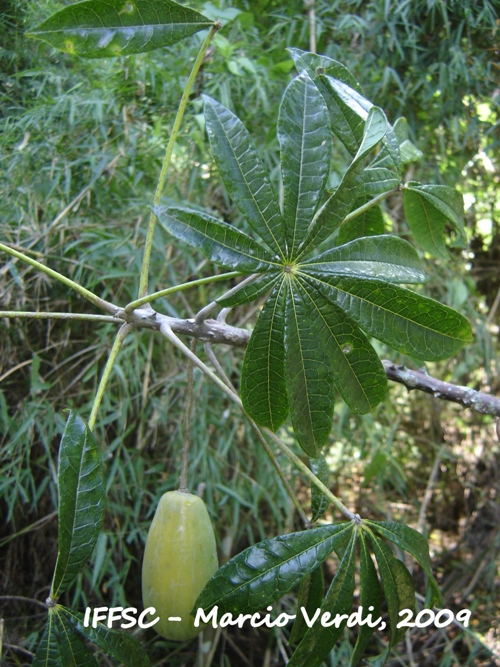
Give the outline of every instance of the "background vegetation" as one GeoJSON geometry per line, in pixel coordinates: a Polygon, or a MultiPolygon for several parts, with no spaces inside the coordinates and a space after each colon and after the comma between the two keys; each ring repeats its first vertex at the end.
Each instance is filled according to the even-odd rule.
{"type": "MultiPolygon", "coordinates": [[[[500,213],[499,182],[500,35],[499,4],[494,0],[340,1],[329,2],[216,0],[210,4],[193,0],[189,5],[226,25],[214,40],[197,83],[176,149],[166,195],[173,200],[209,207],[231,222],[239,216],[221,185],[205,138],[199,93],[203,90],[234,110],[250,130],[275,180],[277,176],[276,107],[293,70],[286,46],[310,49],[312,11],[318,51],[345,63],[361,83],[367,96],[385,109],[389,119],[406,115],[413,140],[425,155],[406,177],[458,186],[466,201],[467,247],[452,247],[450,260],[427,260],[427,293],[464,312],[474,324],[475,342],[450,361],[428,365],[431,375],[493,393],[499,392],[500,213]]],[[[136,297],[145,224],[169,131],[198,35],[169,50],[128,58],[84,62],[27,39],[22,33],[68,2],[5,0],[0,9],[0,237],[115,302],[125,303],[136,297]]],[[[333,489],[352,509],[376,519],[402,519],[429,535],[434,565],[448,608],[473,608],[472,633],[457,627],[412,633],[392,663],[408,665],[495,665],[499,655],[500,449],[493,420],[391,385],[387,401],[370,416],[354,416],[339,400],[329,452],[333,489]]],[[[113,324],[18,319],[0,321],[0,602],[4,621],[2,659],[6,665],[29,664],[46,614],[38,603],[46,598],[57,552],[56,483],[57,450],[67,407],[76,407],[86,417],[113,337],[113,324]]],[[[91,563],[65,602],[83,610],[87,605],[140,606],[140,571],[144,541],[159,495],[177,485],[186,381],[185,361],[161,340],[146,332],[125,342],[94,431],[105,451],[108,497],[105,524],[91,563]]],[[[222,561],[264,536],[299,528],[298,519],[267,458],[237,410],[195,370],[190,489],[201,492],[212,514],[222,561]]],[[[66,288],[5,256],[0,267],[1,309],[91,312],[89,305],[66,288]]],[[[213,665],[280,665],[287,651],[287,629],[231,631],[220,636],[213,665]]],[[[151,290],[207,275],[213,270],[201,257],[156,229],[151,290]]],[[[150,632],[142,634],[156,665],[194,665],[198,645],[169,645],[150,632]]],[[[157,305],[165,314],[191,317],[226,285],[187,291],[157,305]]],[[[399,199],[386,203],[386,225],[402,235],[408,233],[399,199]]],[[[243,353],[224,347],[219,355],[227,372],[237,384],[243,353]]],[[[231,324],[252,327],[256,310],[247,306],[230,315],[231,324]]],[[[330,665],[348,665],[349,635],[331,657],[330,665]]],[[[282,461],[301,497],[307,502],[305,483],[282,461]]],[[[414,363],[379,345],[380,354],[398,363],[414,363]]],[[[341,151],[336,158],[340,174],[347,158],[341,151]]]]}

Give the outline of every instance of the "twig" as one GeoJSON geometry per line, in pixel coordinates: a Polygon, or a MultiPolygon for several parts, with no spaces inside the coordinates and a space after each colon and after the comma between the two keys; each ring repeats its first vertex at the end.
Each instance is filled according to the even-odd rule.
{"type": "Polygon", "coordinates": [[[400,366],[388,360],[382,361],[388,379],[404,384],[410,390],[416,389],[432,395],[436,398],[457,403],[481,413],[500,417],[500,399],[474,390],[468,387],[456,385],[433,378],[424,371],[407,369],[404,365],[400,366]]]}

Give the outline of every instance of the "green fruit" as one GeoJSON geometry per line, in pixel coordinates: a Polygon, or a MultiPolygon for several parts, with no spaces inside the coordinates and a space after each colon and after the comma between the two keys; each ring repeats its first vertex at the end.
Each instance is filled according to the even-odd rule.
{"type": "Polygon", "coordinates": [[[194,617],[190,615],[197,598],[206,584],[218,567],[215,538],[208,512],[202,499],[195,495],[178,491],[164,493],[160,500],[147,537],[142,572],[142,590],[144,607],[154,607],[160,620],[153,626],[158,633],[169,640],[184,641],[194,638],[203,628],[194,626],[194,617]],[[168,617],[180,617],[182,621],[169,621],[168,617]]]}

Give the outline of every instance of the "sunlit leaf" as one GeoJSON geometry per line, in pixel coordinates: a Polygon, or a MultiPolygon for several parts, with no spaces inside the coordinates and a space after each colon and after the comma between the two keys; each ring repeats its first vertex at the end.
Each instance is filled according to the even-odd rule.
{"type": "Polygon", "coordinates": [[[50,17],[27,34],[47,42],[61,51],[86,57],[93,58],[120,56],[139,53],[169,46],[201,30],[211,27],[213,22],[195,11],[170,0],[87,0],[66,7],[50,17]]]}
{"type": "Polygon", "coordinates": [[[197,248],[210,260],[226,268],[236,269],[244,273],[258,273],[277,267],[269,252],[249,236],[230,225],[204,213],[183,208],[158,206],[152,208],[162,226],[171,234],[177,238],[197,248]]]}
{"type": "Polygon", "coordinates": [[[327,109],[320,93],[306,72],[302,72],[299,76],[293,79],[285,91],[280,106],[277,131],[280,147],[284,194],[284,214],[288,251],[288,255],[292,256],[305,235],[307,229],[322,196],[330,168],[331,143],[331,133],[327,109]]]}
{"type": "Polygon", "coordinates": [[[332,552],[337,541],[343,540],[348,533],[352,532],[354,524],[349,522],[330,525],[268,539],[244,550],[219,569],[212,577],[194,605],[194,610],[201,608],[207,612],[217,605],[219,613],[229,612],[239,614],[261,611],[291,590],[306,576],[318,567],[332,552]]]}

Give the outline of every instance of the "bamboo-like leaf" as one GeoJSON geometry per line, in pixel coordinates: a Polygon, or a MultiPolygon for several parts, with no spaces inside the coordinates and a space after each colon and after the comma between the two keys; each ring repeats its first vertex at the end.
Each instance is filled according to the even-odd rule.
{"type": "Polygon", "coordinates": [[[373,278],[392,283],[422,283],[426,280],[421,261],[413,246],[404,240],[390,235],[380,235],[371,237],[359,238],[342,245],[330,249],[308,261],[301,264],[301,270],[314,275],[330,275],[366,278],[373,278]]]}
{"type": "Polygon", "coordinates": [[[322,278],[318,277],[304,276],[304,280],[310,281],[328,300],[337,305],[366,332],[401,352],[423,360],[437,360],[446,358],[454,354],[466,343],[472,339],[470,323],[462,315],[432,299],[422,296],[402,287],[385,283],[377,280],[361,280],[326,275],[322,278]]]}
{"type": "Polygon", "coordinates": [[[220,306],[227,307],[233,307],[245,304],[258,298],[271,290],[274,285],[282,274],[282,272],[276,272],[270,271],[258,277],[249,284],[243,287],[230,296],[222,296],[215,299],[220,306]]]}
{"type": "Polygon", "coordinates": [[[399,612],[403,609],[415,609],[415,595],[412,577],[402,561],[396,558],[388,546],[370,531],[369,536],[376,559],[388,608],[390,629],[390,647],[395,646],[403,637],[406,632],[406,627],[397,628],[400,619],[399,612]]]}
{"type": "Polygon", "coordinates": [[[291,590],[306,576],[318,567],[332,552],[337,541],[344,539],[346,534],[352,532],[354,526],[352,522],[328,525],[306,531],[298,532],[265,540],[244,550],[219,569],[209,581],[194,605],[194,610],[201,608],[208,612],[217,605],[219,613],[253,613],[261,610],[278,599],[291,590]]]}
{"type": "MultiPolygon", "coordinates": [[[[360,591],[359,603],[360,607],[363,611],[363,615],[370,613],[373,620],[378,619],[381,605],[381,593],[380,586],[376,570],[372,560],[364,534],[360,532],[360,562],[359,575],[360,579],[359,583],[360,591]]],[[[375,629],[366,623],[360,625],[356,642],[353,653],[351,657],[350,667],[355,667],[361,660],[367,646],[375,629]]]]}
{"type": "Polygon", "coordinates": [[[251,226],[261,237],[273,252],[280,257],[284,258],[286,254],[284,223],[274,191],[248,132],[239,119],[230,110],[204,94],[206,125],[211,147],[224,183],[235,204],[251,226]]]}
{"type": "Polygon", "coordinates": [[[91,624],[85,628],[84,621],[84,616],[82,613],[73,611],[61,606],[61,614],[65,616],[78,633],[91,641],[105,651],[107,655],[125,667],[150,667],[150,661],[145,649],[139,640],[127,633],[111,629],[99,622],[95,628],[91,624]]]}
{"type": "Polygon", "coordinates": [[[58,556],[52,583],[51,597],[54,601],[64,592],[84,566],[94,548],[103,520],[105,491],[104,486],[101,453],[90,430],[78,414],[72,410],[69,416],[62,438],[59,453],[59,470],[58,474],[59,498],[58,556]]]}
{"type": "Polygon", "coordinates": [[[345,114],[345,105],[338,102],[336,98],[325,84],[322,76],[318,76],[318,71],[343,82],[358,92],[362,92],[359,85],[353,76],[343,65],[328,57],[307,52],[294,48],[288,48],[298,71],[306,70],[324,97],[330,116],[332,130],[345,146],[349,152],[353,155],[357,152],[363,132],[363,120],[350,113],[345,114]]]}
{"type": "Polygon", "coordinates": [[[285,421],[289,411],[285,380],[284,316],[287,285],[283,280],[275,286],[267,300],[251,335],[242,369],[241,384],[241,397],[245,410],[257,423],[274,431],[285,421]]]}
{"type": "Polygon", "coordinates": [[[322,567],[319,566],[306,577],[305,577],[301,583],[297,600],[297,614],[289,639],[289,644],[297,644],[307,631],[307,626],[304,615],[301,611],[302,606],[307,614],[308,618],[312,618],[316,612],[323,604],[323,598],[324,580],[322,567]]]}
{"type": "Polygon", "coordinates": [[[277,266],[270,254],[255,240],[232,226],[204,213],[179,207],[165,207],[160,206],[152,208],[162,226],[171,234],[177,238],[199,249],[208,259],[221,266],[246,273],[260,273],[277,266]]]}
{"type": "Polygon", "coordinates": [[[50,17],[27,34],[45,41],[61,51],[91,58],[120,56],[144,52],[169,46],[199,31],[210,27],[214,23],[197,12],[170,0],[91,0],[87,0],[66,7],[50,17]]]}
{"type": "Polygon", "coordinates": [[[304,316],[309,321],[315,343],[330,360],[329,366],[333,381],[344,400],[354,412],[363,413],[369,412],[385,398],[387,383],[386,374],[378,356],[369,342],[356,325],[337,307],[329,303],[321,293],[309,285],[307,289],[302,289],[301,294],[304,305],[304,316]]]}
{"type": "MultiPolygon", "coordinates": [[[[337,240],[337,244],[342,245],[358,238],[375,235],[383,235],[385,230],[385,226],[383,214],[381,207],[377,205],[365,210],[352,219],[341,224],[337,240]]],[[[351,214],[369,202],[369,197],[364,196],[357,198],[350,213],[351,214]]]]}
{"type": "Polygon", "coordinates": [[[318,456],[330,433],[332,424],[334,403],[334,392],[333,371],[330,360],[322,346],[318,344],[317,332],[308,315],[308,307],[305,303],[298,285],[293,282],[287,296],[285,315],[285,374],[291,418],[294,431],[300,446],[311,458],[318,456]]]}
{"type": "MultiPolygon", "coordinates": [[[[325,495],[317,488],[315,484],[311,484],[311,523],[316,522],[324,513],[328,506],[329,502],[325,495]]],[[[312,471],[325,486],[329,487],[330,481],[330,470],[327,462],[324,456],[321,453],[318,457],[310,459],[310,466],[312,471]]]]}
{"type": "Polygon", "coordinates": [[[289,257],[293,255],[304,235],[322,197],[329,172],[332,144],[328,111],[319,91],[307,73],[303,71],[299,76],[292,80],[285,91],[280,105],[277,130],[280,147],[284,194],[284,214],[288,252],[289,257]]]}
{"type": "Polygon", "coordinates": [[[361,144],[351,164],[344,175],[337,189],[316,214],[310,225],[305,238],[299,247],[297,258],[308,253],[329,237],[341,223],[351,210],[354,203],[360,194],[362,180],[359,176],[363,170],[365,159],[384,136],[387,126],[385,115],[382,110],[372,106],[365,124],[365,129],[361,144]]]}
{"type": "MultiPolygon", "coordinates": [[[[355,585],[355,556],[357,537],[357,531],[353,531],[351,540],[328,591],[321,609],[321,617],[327,612],[331,615],[330,622],[339,614],[349,615],[352,609],[355,585]]],[[[320,667],[343,632],[348,618],[344,618],[341,622],[326,627],[318,623],[309,628],[288,663],[288,667],[320,667]]]]}
{"type": "Polygon", "coordinates": [[[422,534],[408,526],[395,522],[375,521],[367,520],[366,524],[375,530],[381,535],[412,555],[422,567],[427,576],[432,595],[430,603],[438,606],[444,603],[437,583],[432,573],[428,542],[422,534]]]}

